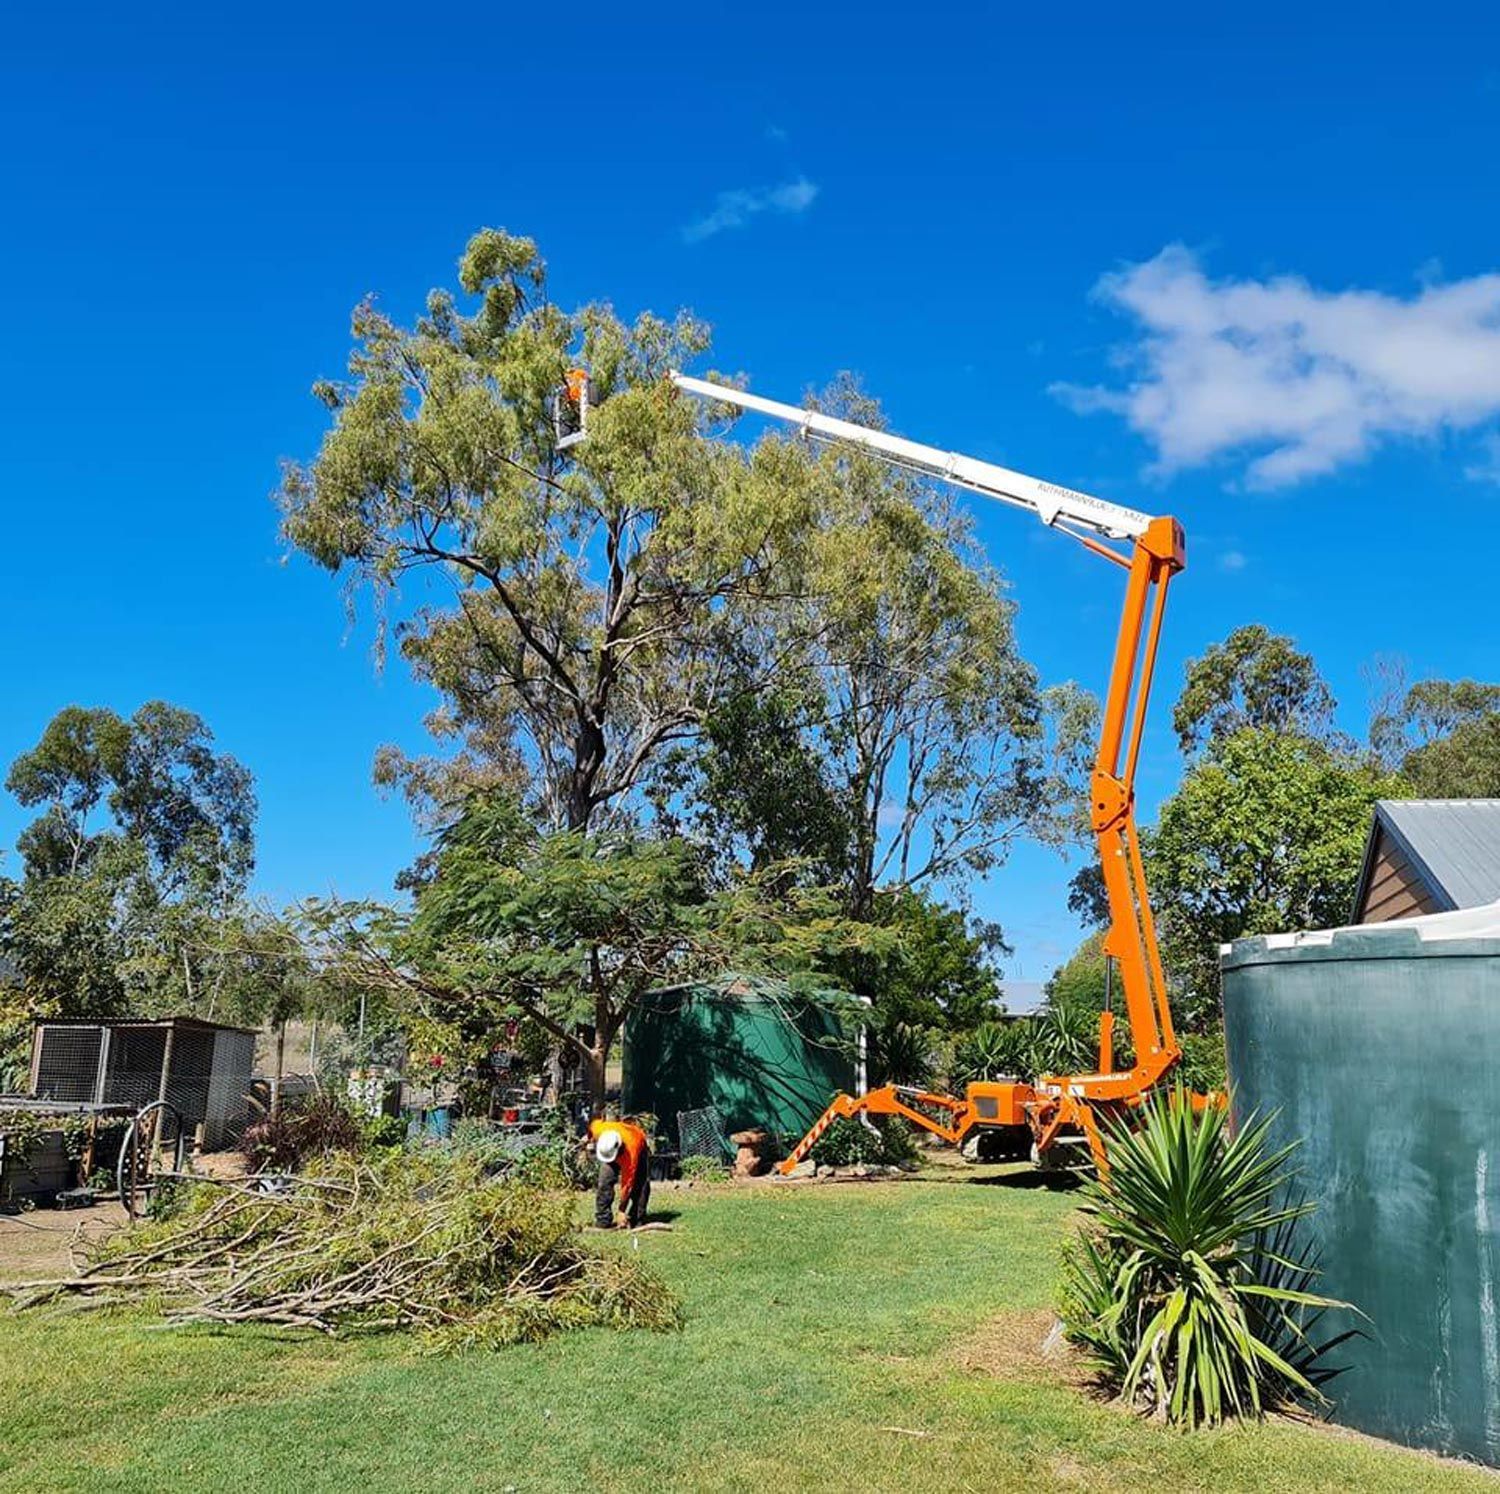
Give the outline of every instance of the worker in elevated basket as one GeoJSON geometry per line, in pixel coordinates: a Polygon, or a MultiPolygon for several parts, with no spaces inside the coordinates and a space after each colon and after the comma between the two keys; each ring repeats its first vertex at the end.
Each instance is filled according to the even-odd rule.
{"type": "Polygon", "coordinates": [[[622,1226],[637,1227],[645,1222],[650,1189],[650,1153],[645,1132],[636,1124],[620,1120],[592,1120],[588,1127],[588,1139],[592,1139],[599,1166],[595,1213],[595,1226],[607,1229],[613,1226],[613,1206],[616,1186],[619,1190],[619,1221],[622,1226]]]}

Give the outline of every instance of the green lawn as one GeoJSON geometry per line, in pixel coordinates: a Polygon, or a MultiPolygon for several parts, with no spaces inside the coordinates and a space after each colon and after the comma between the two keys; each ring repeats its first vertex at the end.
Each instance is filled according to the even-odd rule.
{"type": "Polygon", "coordinates": [[[1058,1247],[1074,1203],[1017,1175],[1015,1185],[944,1182],[659,1193],[660,1209],[678,1212],[675,1232],[637,1238],[684,1299],[690,1321],[680,1334],[581,1332],[544,1345],[458,1359],[425,1358],[392,1339],[341,1344],[239,1332],[154,1332],[136,1318],[0,1317],[0,1487],[33,1490],[668,1490],[753,1489],[993,1490],[1083,1487],[1098,1490],[1486,1489],[1494,1494],[1494,1477],[1367,1441],[1285,1423],[1191,1436],[1148,1426],[1073,1389],[1045,1362],[1023,1353],[1010,1369],[965,1368],[965,1360],[994,1361],[974,1340],[988,1326],[1005,1335],[1050,1302],[1058,1247]]]}

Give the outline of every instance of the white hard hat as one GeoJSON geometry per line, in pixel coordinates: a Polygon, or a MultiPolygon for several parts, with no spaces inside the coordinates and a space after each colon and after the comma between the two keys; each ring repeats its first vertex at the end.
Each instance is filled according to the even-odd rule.
{"type": "Polygon", "coordinates": [[[595,1149],[597,1158],[600,1162],[607,1163],[612,1162],[619,1154],[622,1144],[622,1136],[618,1130],[610,1129],[602,1132],[597,1140],[595,1149]]]}

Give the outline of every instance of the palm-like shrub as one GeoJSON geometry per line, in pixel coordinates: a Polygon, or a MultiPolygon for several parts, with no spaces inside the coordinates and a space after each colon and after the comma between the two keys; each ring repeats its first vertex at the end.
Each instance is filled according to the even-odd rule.
{"type": "Polygon", "coordinates": [[[901,1022],[894,1022],[874,1033],[874,1058],[876,1067],[886,1083],[926,1086],[933,1080],[935,1065],[935,1045],[932,1032],[918,1025],[901,1022]]]}
{"type": "Polygon", "coordinates": [[[1294,1144],[1273,1151],[1266,1142],[1270,1120],[1254,1120],[1232,1135],[1222,1107],[1195,1112],[1181,1089],[1146,1106],[1135,1127],[1109,1127],[1109,1176],[1090,1183],[1084,1207],[1093,1221],[1066,1256],[1062,1308],[1064,1328],[1126,1401],[1164,1419],[1192,1426],[1259,1414],[1271,1406],[1324,1399],[1318,1387],[1331,1374],[1324,1356],[1349,1333],[1317,1342],[1318,1321],[1327,1309],[1348,1306],[1310,1292],[1315,1264],[1296,1251],[1296,1224],[1313,1206],[1288,1200],[1294,1144]]]}
{"type": "Polygon", "coordinates": [[[1033,1021],[1033,1070],[1036,1075],[1085,1073],[1093,1071],[1098,1061],[1099,1015],[1097,1010],[1076,1002],[1049,1001],[1033,1021]]]}
{"type": "MultiPolygon", "coordinates": [[[[1040,1012],[1030,1017],[980,1023],[954,1043],[948,1077],[950,1085],[959,1090],[969,1083],[1008,1076],[1030,1081],[1042,1074],[1067,1074],[1093,1071],[1098,1061],[1099,1012],[1080,1003],[1050,1001],[1040,1012]]],[[[1129,1034],[1122,1031],[1116,1033],[1115,1054],[1116,1066],[1129,1066],[1129,1034]]]]}
{"type": "Polygon", "coordinates": [[[1033,1073],[1031,1020],[983,1021],[961,1037],[954,1047],[949,1077],[951,1085],[960,1090],[970,1083],[996,1080],[1004,1076],[1030,1078],[1033,1073]]]}

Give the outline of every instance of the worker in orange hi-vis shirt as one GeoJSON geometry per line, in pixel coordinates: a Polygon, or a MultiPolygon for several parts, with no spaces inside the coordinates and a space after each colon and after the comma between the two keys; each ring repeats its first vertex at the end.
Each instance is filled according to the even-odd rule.
{"type": "Polygon", "coordinates": [[[613,1208],[616,1186],[619,1190],[620,1225],[636,1228],[645,1222],[650,1189],[650,1155],[646,1134],[639,1126],[623,1120],[593,1120],[588,1125],[587,1140],[592,1140],[599,1167],[595,1214],[595,1226],[606,1229],[613,1227],[613,1208]]]}

